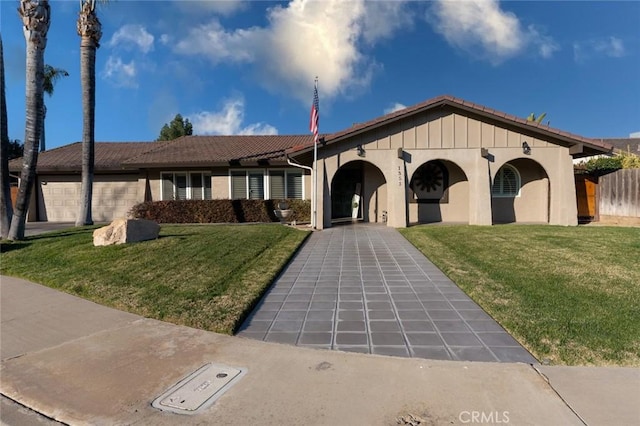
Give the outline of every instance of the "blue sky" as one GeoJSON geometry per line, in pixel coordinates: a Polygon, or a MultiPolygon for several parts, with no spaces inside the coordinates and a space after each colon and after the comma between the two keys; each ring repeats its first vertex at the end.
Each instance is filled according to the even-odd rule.
{"type": "MultiPolygon", "coordinates": [[[[546,112],[552,126],[587,137],[625,137],[640,130],[640,1],[496,1],[492,0],[446,1],[241,1],[138,1],[118,0],[99,6],[98,13],[103,25],[103,37],[97,53],[96,141],[151,141],[157,138],[161,127],[178,112],[192,121],[195,134],[307,134],[314,76],[319,78],[320,132],[335,132],[403,106],[409,106],[445,93],[518,116],[546,112]]],[[[52,0],[52,19],[44,62],[67,70],[71,76],[58,82],[52,99],[47,97],[47,145],[48,149],[81,140],[82,127],[79,42],[75,29],[79,1],[52,0]]],[[[17,11],[18,0],[0,0],[1,32],[4,46],[10,138],[24,140],[24,72],[25,44],[17,11]]]]}

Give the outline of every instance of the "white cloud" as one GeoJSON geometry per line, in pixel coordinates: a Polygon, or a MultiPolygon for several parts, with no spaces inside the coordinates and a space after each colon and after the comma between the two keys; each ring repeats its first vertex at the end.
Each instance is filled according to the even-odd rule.
{"type": "Polygon", "coordinates": [[[574,52],[574,60],[577,62],[583,62],[591,58],[604,56],[608,57],[617,58],[625,56],[627,52],[626,51],[623,40],[613,36],[597,39],[593,39],[582,42],[575,42],[573,46],[574,52]]]}
{"type": "Polygon", "coordinates": [[[387,114],[401,110],[406,108],[406,105],[396,102],[384,109],[384,114],[387,114]]]}
{"type": "Polygon", "coordinates": [[[225,16],[229,16],[239,11],[246,9],[248,5],[248,2],[244,0],[201,0],[197,1],[178,1],[174,3],[181,9],[186,12],[200,15],[200,14],[209,12],[212,13],[225,16]]]}
{"type": "Polygon", "coordinates": [[[394,0],[388,0],[384,1],[369,1],[365,3],[366,9],[363,19],[363,37],[366,42],[370,43],[374,43],[380,39],[388,38],[396,31],[400,29],[409,28],[413,27],[413,12],[408,9],[408,3],[404,1],[394,0]]]}
{"type": "Polygon", "coordinates": [[[498,0],[470,0],[464,1],[438,0],[433,2],[428,18],[438,32],[453,46],[484,58],[495,64],[499,63],[524,51],[529,46],[536,48],[538,54],[544,58],[548,58],[560,48],[551,37],[541,33],[533,25],[524,30],[516,14],[502,10],[498,0]]]}
{"type": "Polygon", "coordinates": [[[253,72],[263,86],[270,90],[289,93],[305,102],[309,102],[314,78],[318,75],[320,96],[325,100],[369,85],[376,64],[362,52],[362,42],[373,43],[390,36],[400,28],[409,24],[411,19],[405,8],[405,1],[385,2],[328,0],[324,1],[293,0],[284,6],[278,5],[269,9],[267,13],[268,22],[266,26],[230,30],[225,29],[217,19],[191,30],[188,36],[177,43],[175,50],[180,53],[205,56],[213,63],[230,62],[254,64],[253,72]]]}
{"type": "Polygon", "coordinates": [[[560,46],[549,36],[545,35],[540,32],[531,24],[528,28],[527,40],[530,44],[537,48],[540,56],[546,59],[550,58],[554,53],[560,50],[560,46]]]}
{"type": "Polygon", "coordinates": [[[154,36],[149,33],[143,25],[127,24],[118,29],[113,35],[108,43],[108,47],[121,47],[130,49],[136,47],[144,53],[148,53],[149,51],[153,50],[154,36]]]}
{"type": "Polygon", "coordinates": [[[171,35],[167,34],[162,34],[159,39],[162,44],[164,45],[168,45],[173,41],[173,37],[171,35]]]}
{"type": "Polygon", "coordinates": [[[265,123],[254,123],[243,126],[245,105],[243,97],[236,97],[226,101],[224,105],[220,111],[204,111],[189,115],[194,130],[194,134],[237,135],[274,135],[278,134],[277,128],[265,123]]]}
{"type": "Polygon", "coordinates": [[[215,64],[226,61],[239,62],[252,62],[254,59],[254,47],[261,42],[260,31],[257,27],[249,30],[244,30],[226,31],[218,21],[215,20],[207,24],[202,25],[191,31],[189,37],[178,42],[175,48],[177,52],[185,54],[205,54],[207,58],[215,64]]]}
{"type": "Polygon", "coordinates": [[[138,86],[136,79],[137,73],[135,61],[133,59],[128,63],[123,62],[121,58],[116,56],[109,56],[102,72],[102,77],[118,87],[124,87],[137,88],[138,86]]]}
{"type": "Polygon", "coordinates": [[[625,55],[626,51],[622,40],[618,38],[612,36],[603,40],[599,40],[594,42],[594,50],[607,56],[612,57],[621,57],[625,55]]]}

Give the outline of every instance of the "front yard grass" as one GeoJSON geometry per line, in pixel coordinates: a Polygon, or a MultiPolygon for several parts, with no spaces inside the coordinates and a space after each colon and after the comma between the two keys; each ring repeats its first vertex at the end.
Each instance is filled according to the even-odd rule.
{"type": "Polygon", "coordinates": [[[470,226],[417,226],[401,230],[402,234],[420,250],[541,361],[546,360],[553,364],[640,366],[640,228],[606,227],[570,227],[502,225],[492,227],[470,226]]]}
{"type": "Polygon", "coordinates": [[[148,317],[217,332],[231,334],[307,236],[309,232],[279,225],[165,226],[161,228],[160,239],[138,243],[94,248],[92,241],[93,228],[72,229],[35,236],[20,242],[2,242],[0,273],[23,278],[67,292],[101,304],[148,317]]]}

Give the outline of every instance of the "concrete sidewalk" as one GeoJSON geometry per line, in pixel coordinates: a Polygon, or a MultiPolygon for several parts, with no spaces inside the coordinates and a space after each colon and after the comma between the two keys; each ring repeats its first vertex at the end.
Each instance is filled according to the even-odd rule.
{"type": "MultiPolygon", "coordinates": [[[[2,356],[0,390],[2,394],[46,416],[68,424],[137,424],[141,425],[226,424],[393,425],[400,417],[412,414],[426,420],[420,424],[446,424],[583,425],[630,425],[640,423],[640,370],[624,368],[583,368],[535,366],[519,363],[494,363],[427,360],[310,349],[217,334],[143,318],[108,308],[19,279],[2,277],[0,283],[2,356]],[[248,369],[246,375],[202,414],[191,416],[169,413],[152,408],[150,401],[207,362],[248,369]]],[[[5,413],[3,404],[2,421],[11,424],[5,413]]]]}

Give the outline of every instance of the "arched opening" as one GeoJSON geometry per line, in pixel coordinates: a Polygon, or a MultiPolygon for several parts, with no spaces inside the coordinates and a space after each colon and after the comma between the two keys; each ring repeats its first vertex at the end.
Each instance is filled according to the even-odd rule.
{"type": "Polygon", "coordinates": [[[549,223],[549,178],[543,167],[538,163],[530,159],[519,158],[505,163],[496,173],[494,177],[491,191],[492,195],[492,220],[493,224],[504,223],[549,223]]]}
{"type": "Polygon", "coordinates": [[[453,162],[445,160],[431,160],[419,166],[412,175],[409,185],[409,223],[462,222],[469,223],[469,189],[468,180],[463,170],[453,162]]]}
{"type": "Polygon", "coordinates": [[[359,220],[365,222],[385,222],[387,213],[387,191],[386,180],[379,168],[368,162],[359,160],[346,163],[338,169],[332,180],[331,187],[331,214],[332,222],[359,220]]]}

